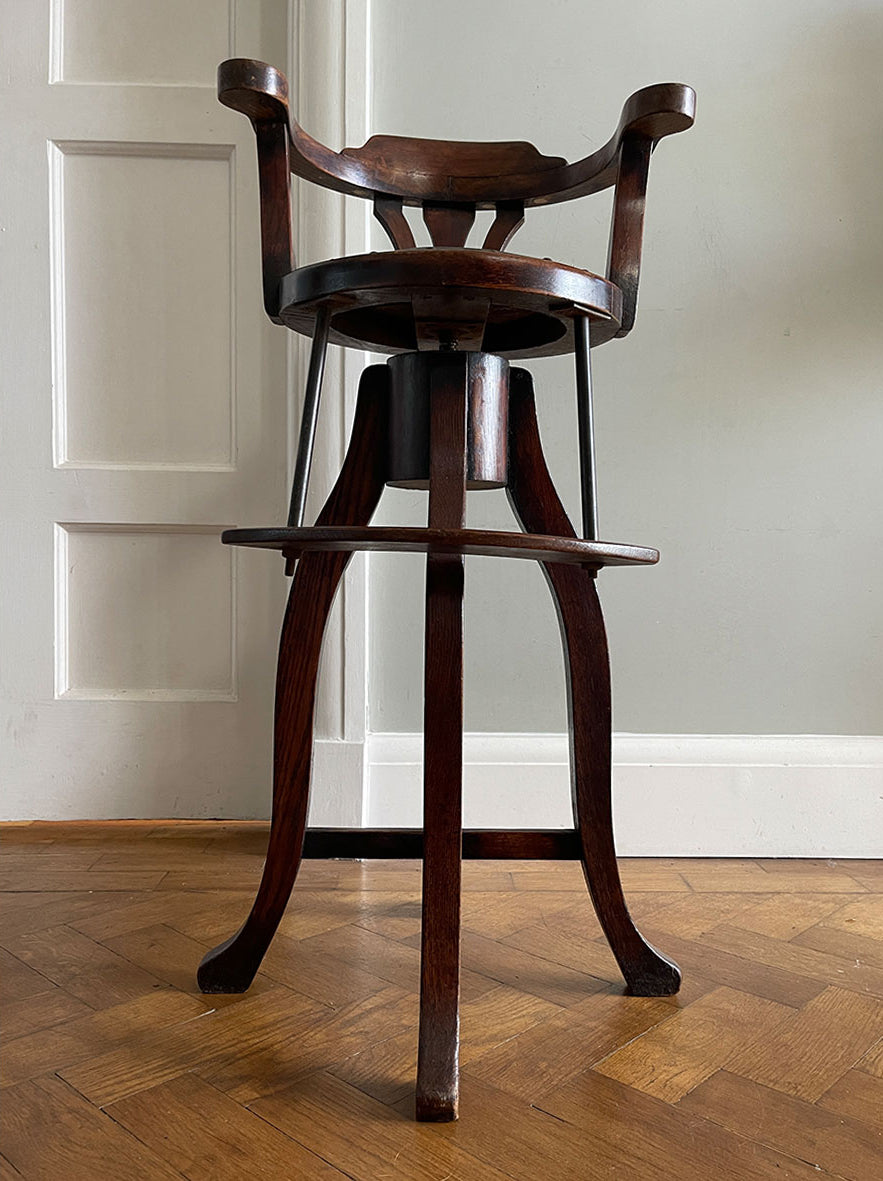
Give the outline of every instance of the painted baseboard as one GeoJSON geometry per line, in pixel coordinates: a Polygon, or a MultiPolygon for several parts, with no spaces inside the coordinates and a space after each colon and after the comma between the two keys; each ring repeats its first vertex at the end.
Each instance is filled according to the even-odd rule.
{"type": "MultiPolygon", "coordinates": [[[[710,735],[617,735],[614,739],[614,805],[618,852],[627,856],[883,857],[883,737],[710,735]]],[[[563,734],[500,734],[465,734],[464,745],[464,823],[466,827],[527,828],[571,826],[567,737],[563,734]]],[[[370,734],[367,741],[364,822],[369,827],[417,827],[421,822],[422,736],[409,734],[370,734]]]]}

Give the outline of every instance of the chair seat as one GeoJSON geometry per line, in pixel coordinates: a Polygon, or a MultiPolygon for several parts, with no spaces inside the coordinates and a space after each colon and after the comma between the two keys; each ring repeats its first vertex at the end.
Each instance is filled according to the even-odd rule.
{"type": "Polygon", "coordinates": [[[513,358],[556,355],[573,351],[573,315],[586,313],[592,321],[592,345],[601,344],[615,335],[620,327],[622,296],[618,286],[592,273],[546,259],[537,259],[491,250],[432,247],[366,254],[322,262],[295,270],[281,279],[279,318],[290,328],[311,336],[317,314],[324,306],[334,315],[329,340],[339,345],[389,353],[438,348],[441,332],[455,333],[452,347],[487,351],[513,358]]]}
{"type": "Polygon", "coordinates": [[[224,544],[281,550],[290,557],[309,551],[350,551],[357,550],[509,557],[596,567],[623,565],[654,564],[660,558],[656,549],[614,543],[587,541],[582,539],[515,532],[407,527],[388,527],[324,526],[296,528],[230,529],[221,533],[224,544]]]}

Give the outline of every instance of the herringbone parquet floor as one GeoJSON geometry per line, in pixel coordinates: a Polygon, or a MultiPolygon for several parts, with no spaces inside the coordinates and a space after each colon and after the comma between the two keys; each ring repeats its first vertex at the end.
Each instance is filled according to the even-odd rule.
{"type": "Polygon", "coordinates": [[[416,1044],[420,867],[414,863],[306,862],[279,934],[252,989],[244,997],[201,997],[194,972],[204,950],[235,930],[250,906],[262,864],[267,831],[258,825],[120,825],[6,827],[0,860],[3,1013],[1,1178],[123,1180],[147,1178],[407,1181],[688,1178],[703,1181],[833,1177],[877,1181],[883,1171],[883,862],[644,860],[622,862],[627,895],[643,930],[685,970],[685,988],[673,1000],[626,998],[574,864],[469,862],[464,866],[461,1120],[452,1125],[417,1125],[411,1120],[416,1044]]]}

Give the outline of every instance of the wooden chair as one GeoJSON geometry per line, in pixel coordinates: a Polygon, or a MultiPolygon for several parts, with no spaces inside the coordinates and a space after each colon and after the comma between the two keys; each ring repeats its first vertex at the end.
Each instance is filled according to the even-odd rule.
{"type": "Polygon", "coordinates": [[[634,326],[649,159],[658,140],[692,126],[696,95],[684,84],[653,85],[630,96],[610,142],[577,163],[543,155],[526,142],[471,143],[374,136],[363,147],[335,152],[312,139],[289,115],[286,78],[265,63],[235,58],[219,68],[219,101],[249,116],[257,136],[265,308],[272,320],[313,338],[300,440],[287,527],[227,530],[224,543],[278,549],[294,576],[282,630],[277,677],[273,811],[268,853],[256,900],[243,928],[201,961],[198,985],[208,993],[244,992],[252,981],[286,907],[302,857],[423,857],[422,944],[417,1119],[456,1119],[458,1099],[460,858],[579,858],[598,917],[632,995],[673,995],[681,985],[678,967],[644,940],[626,909],[615,856],[611,814],[611,722],[608,650],[594,579],[602,566],[655,563],[656,550],[598,541],[593,449],[590,348],[627,333],[634,326]],[[426,553],[424,830],[307,830],[315,686],[325,623],[350,555],[359,549],[426,553]],[[500,555],[541,561],[556,606],[566,655],[575,829],[571,831],[461,831],[463,555],[500,555]],[[290,173],[335,191],[370,199],[394,249],[296,268],[292,249],[290,173]],[[393,354],[386,364],[367,367],[361,379],[351,438],[339,477],[314,526],[303,527],[303,514],[327,343],[393,354]],[[606,277],[560,264],[505,252],[528,207],[585,196],[614,185],[615,194],[606,277]],[[577,536],[552,483],[541,448],[531,376],[509,360],[574,352],[582,487],[582,536],[577,536]],[[384,484],[429,490],[427,528],[369,527],[384,484]],[[466,490],[504,487],[523,533],[464,529],[466,490]],[[497,211],[480,249],[465,247],[477,208],[497,211]],[[417,248],[404,206],[420,206],[433,246],[417,248]]]}

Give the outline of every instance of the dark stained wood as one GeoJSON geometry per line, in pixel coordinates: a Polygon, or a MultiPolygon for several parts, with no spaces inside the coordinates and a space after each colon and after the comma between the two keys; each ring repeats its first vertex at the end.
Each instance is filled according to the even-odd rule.
{"type": "MultiPolygon", "coordinates": [[[[306,134],[289,111],[285,76],[264,63],[236,58],[218,68],[219,99],[250,118],[256,130],[260,173],[265,307],[272,318],[293,330],[344,346],[396,354],[386,370],[369,369],[362,384],[351,444],[336,488],[314,528],[236,529],[223,534],[224,543],[280,550],[296,573],[283,630],[278,671],[273,821],[264,872],[252,911],[240,932],[203,959],[198,980],[206,992],[240,991],[249,986],[280,920],[303,855],[423,857],[421,986],[416,1111],[422,1121],[457,1118],[461,857],[579,858],[602,929],[632,993],[659,997],[678,991],[679,969],[642,939],[626,908],[615,857],[610,800],[611,742],[610,684],[606,638],[594,580],[599,567],[656,562],[656,550],[598,542],[593,487],[584,491],[586,541],[576,537],[549,476],[542,453],[529,374],[516,370],[512,419],[508,420],[508,357],[538,357],[576,351],[583,475],[592,476],[589,348],[628,332],[634,323],[649,156],[658,140],[692,125],[696,95],[674,82],[644,88],[628,98],[612,139],[585,158],[569,164],[521,141],[482,144],[376,135],[363,146],[335,152],[306,134]],[[315,685],[325,621],[350,554],[357,549],[427,553],[423,832],[306,831],[315,685]],[[575,832],[461,832],[464,556],[474,554],[539,559],[555,600],[566,656],[575,832]],[[369,199],[395,250],[321,262],[295,270],[291,244],[290,173],[333,190],[369,199]],[[616,184],[607,278],[571,266],[504,253],[527,208],[595,193],[616,184]],[[429,490],[428,528],[368,527],[384,482],[429,490]],[[505,487],[525,533],[465,530],[465,489],[505,487]],[[496,210],[480,250],[465,248],[478,209],[496,210]],[[403,206],[419,206],[433,246],[418,249],[403,206]]],[[[491,1023],[515,1036],[534,1020],[543,987],[532,987],[524,1013],[491,1023]]],[[[231,1063],[219,1076],[247,1100],[260,1093],[246,1071],[231,1063]]],[[[412,1070],[410,1026],[389,1034],[381,1059],[393,1064],[402,1045],[412,1070]]],[[[606,972],[606,949],[580,928],[589,972],[606,972]]],[[[309,1073],[322,1067],[283,1039],[278,1057],[309,1073]]],[[[510,950],[521,966],[541,958],[510,950]]],[[[362,930],[375,951],[383,937],[362,930]]],[[[307,440],[315,417],[307,397],[307,440]]],[[[358,1026],[347,1024],[351,1054],[358,1026]]],[[[354,1077],[371,1078],[367,1060],[354,1077]]]]}
{"type": "MultiPolygon", "coordinates": [[[[402,353],[388,362],[391,375],[390,394],[389,484],[398,487],[428,490],[429,484],[431,373],[436,360],[431,353],[402,353]]],[[[467,432],[466,449],[467,489],[503,488],[507,481],[508,429],[508,363],[497,355],[484,353],[470,353],[467,362],[467,432]]]]}
{"type": "Polygon", "coordinates": [[[227,530],[222,536],[225,543],[260,548],[278,549],[294,555],[315,551],[344,551],[359,550],[393,552],[414,552],[526,558],[547,562],[598,568],[604,566],[653,564],[658,561],[658,551],[649,548],[602,542],[587,542],[577,538],[523,533],[466,529],[458,530],[392,526],[350,527],[335,526],[298,529],[283,528],[227,530]]]}
{"type": "Polygon", "coordinates": [[[365,348],[381,352],[409,352],[421,347],[456,347],[438,338],[447,323],[458,348],[480,350],[512,357],[553,356],[573,351],[573,314],[578,311],[592,319],[592,342],[595,347],[614,337],[619,329],[622,297],[617,287],[598,275],[546,259],[535,259],[497,250],[442,247],[409,249],[352,256],[304,266],[284,277],[280,289],[280,319],[291,329],[311,336],[316,315],[325,306],[335,314],[329,341],[343,346],[365,348]],[[418,333],[415,316],[423,323],[440,321],[433,335],[426,326],[418,333]],[[422,343],[432,337],[435,344],[422,343]]]}
{"type": "MultiPolygon", "coordinates": [[[[264,871],[253,907],[241,930],[205,956],[198,970],[198,984],[205,993],[241,992],[248,988],[273,937],[293,887],[301,858],[307,817],[313,739],[312,728],[319,660],[326,621],[350,556],[344,552],[313,553],[301,559],[293,580],[282,631],[277,672],[273,806],[273,819],[264,871]]],[[[384,366],[372,366],[363,372],[349,449],[337,481],[319,517],[320,523],[370,520],[381,494],[386,476],[388,373],[384,366]]]]}
{"type": "Polygon", "coordinates": [[[524,201],[497,202],[496,209],[496,216],[490,227],[482,244],[482,248],[500,251],[504,250],[514,235],[524,222],[524,201]]]}
{"type": "Polygon", "coordinates": [[[265,310],[274,322],[281,323],[279,316],[281,278],[293,270],[295,263],[292,235],[292,219],[290,195],[289,141],[285,126],[277,122],[253,121],[257,143],[260,201],[261,235],[263,259],[263,289],[265,310]]]}
{"type": "Polygon", "coordinates": [[[383,227],[395,249],[411,249],[417,246],[410,226],[403,212],[403,204],[401,198],[391,198],[378,195],[374,200],[374,215],[383,227]]]}
{"type": "MultiPolygon", "coordinates": [[[[424,710],[424,832],[420,1015],[417,1078],[416,1111],[418,1120],[437,1122],[458,1118],[462,765],[463,616],[464,558],[460,555],[430,553],[427,558],[426,586],[424,710]]],[[[461,353],[435,356],[430,375],[430,447],[429,528],[461,529],[465,520],[468,369],[470,359],[461,353]]]]}
{"type": "Polygon", "coordinates": [[[271,66],[249,59],[231,59],[218,67],[218,89],[221,102],[252,117],[280,118],[283,110],[287,113],[291,143],[291,169],[297,175],[336,191],[373,199],[375,193],[402,198],[410,205],[426,201],[453,204],[475,204],[477,208],[491,208],[501,201],[524,200],[525,205],[549,204],[597,192],[615,183],[621,140],[630,132],[655,141],[691,127],[695,113],[695,94],[690,87],[677,83],[662,83],[639,90],[625,102],[617,129],[609,141],[589,156],[569,164],[559,157],[542,156],[531,144],[523,142],[484,143],[431,140],[392,136],[373,136],[363,147],[334,152],[307,134],[289,112],[285,77],[271,66]]]}
{"type": "MultiPolygon", "coordinates": [[[[611,804],[611,716],[608,653],[603,620],[592,571],[545,562],[544,571],[555,601],[565,651],[574,814],[581,841],[583,871],[599,920],[631,993],[645,997],[675,994],[681,984],[678,967],[647,943],[636,928],[624,900],[614,849],[611,804]]],[[[508,493],[515,514],[525,529],[542,529],[565,537],[574,532],[546,467],[538,429],[531,376],[526,370],[514,369],[510,381],[510,481],[508,493]]]]}
{"type": "Polygon", "coordinates": [[[617,335],[622,338],[634,327],[636,311],[642,247],[646,191],[653,142],[642,136],[628,135],[623,139],[615,194],[608,255],[607,278],[622,291],[621,325],[617,335]]]}
{"type": "Polygon", "coordinates": [[[475,207],[471,205],[449,205],[432,202],[423,202],[423,220],[429,232],[433,247],[464,247],[475,218],[475,207]]]}
{"type": "MultiPolygon", "coordinates": [[[[574,830],[464,830],[462,834],[462,858],[469,860],[579,860],[582,854],[578,833],[574,830]]],[[[423,857],[423,829],[377,829],[309,828],[306,834],[303,858],[418,859],[423,857]]]]}

